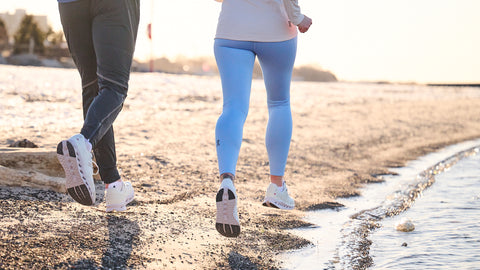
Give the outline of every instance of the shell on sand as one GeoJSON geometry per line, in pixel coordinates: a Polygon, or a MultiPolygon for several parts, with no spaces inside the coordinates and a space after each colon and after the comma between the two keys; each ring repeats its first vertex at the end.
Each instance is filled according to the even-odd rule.
{"type": "Polygon", "coordinates": [[[395,225],[396,230],[399,231],[406,232],[410,232],[414,230],[415,228],[415,226],[411,220],[407,218],[405,218],[403,219],[395,225]]]}

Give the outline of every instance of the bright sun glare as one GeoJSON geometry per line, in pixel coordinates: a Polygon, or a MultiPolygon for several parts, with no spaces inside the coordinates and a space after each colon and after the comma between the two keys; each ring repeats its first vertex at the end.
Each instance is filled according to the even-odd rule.
{"type": "MultiPolygon", "coordinates": [[[[333,1],[317,0],[299,0],[302,11],[313,19],[313,26],[307,34],[300,34],[296,65],[314,64],[331,71],[343,80],[392,81],[408,81],[444,83],[448,82],[467,83],[479,82],[480,72],[480,38],[478,34],[480,1],[472,0],[412,0],[396,1],[368,0],[364,1],[346,0],[333,1]]],[[[141,60],[148,60],[152,47],[146,33],[147,24],[153,21],[153,52],[156,57],[165,56],[172,59],[181,54],[188,57],[212,56],[213,39],[221,4],[212,0],[188,0],[176,1],[142,0],[142,13],[135,57],[141,60]]],[[[56,0],[41,1],[35,0],[16,0],[3,2],[1,12],[13,11],[17,8],[25,9],[32,14],[47,15],[54,29],[61,30],[56,0]]]]}

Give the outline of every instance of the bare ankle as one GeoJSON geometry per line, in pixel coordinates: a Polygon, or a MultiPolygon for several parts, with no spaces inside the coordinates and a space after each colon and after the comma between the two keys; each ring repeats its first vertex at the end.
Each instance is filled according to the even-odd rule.
{"type": "Polygon", "coordinates": [[[233,174],[229,173],[224,173],[220,175],[220,182],[224,181],[223,180],[223,179],[228,178],[230,178],[232,181],[232,183],[235,177],[233,174]]]}
{"type": "Polygon", "coordinates": [[[283,178],[284,180],[283,176],[279,176],[271,175],[270,176],[271,183],[273,183],[280,187],[283,185],[283,178]]]}

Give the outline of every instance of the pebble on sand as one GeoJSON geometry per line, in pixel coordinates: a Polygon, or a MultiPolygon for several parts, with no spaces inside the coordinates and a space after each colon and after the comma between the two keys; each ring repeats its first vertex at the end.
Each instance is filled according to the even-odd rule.
{"type": "Polygon", "coordinates": [[[412,231],[416,228],[415,227],[413,223],[410,219],[406,218],[403,218],[402,220],[395,225],[395,227],[397,231],[408,232],[412,231]]]}

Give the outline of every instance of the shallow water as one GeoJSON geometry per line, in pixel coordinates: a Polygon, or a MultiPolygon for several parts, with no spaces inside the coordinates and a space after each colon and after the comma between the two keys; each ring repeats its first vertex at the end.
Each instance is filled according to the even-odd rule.
{"type": "Polygon", "coordinates": [[[339,200],[345,207],[335,210],[326,210],[312,212],[306,217],[307,221],[317,225],[314,229],[300,229],[291,231],[311,241],[314,245],[301,250],[288,252],[282,256],[284,269],[349,269],[373,264],[372,269],[450,269],[455,267],[462,269],[478,269],[480,250],[480,236],[478,222],[480,215],[480,177],[475,177],[480,175],[480,155],[465,157],[479,152],[471,148],[480,145],[480,140],[474,140],[447,147],[408,163],[406,167],[391,170],[399,174],[385,177],[385,183],[371,184],[361,190],[362,196],[339,200]],[[393,225],[405,216],[413,220],[417,227],[415,231],[408,233],[397,232],[393,225]],[[427,198],[431,202],[428,207],[418,205],[427,198]],[[445,219],[440,219],[437,214],[444,212],[445,219]],[[425,209],[423,213],[416,213],[416,208],[425,209]],[[414,204],[412,197],[420,196],[414,204]],[[440,235],[447,239],[440,242],[440,235]],[[387,217],[395,213],[399,216],[387,217]],[[407,248],[401,245],[407,242],[407,248]],[[425,257],[433,257],[426,261],[425,257]],[[372,227],[381,227],[376,230],[372,227]],[[369,240],[373,241],[370,247],[369,240]]]}
{"type": "Polygon", "coordinates": [[[373,242],[370,253],[374,262],[372,269],[405,269],[409,268],[438,269],[480,269],[480,155],[475,155],[461,160],[449,170],[437,176],[434,184],[424,192],[423,196],[417,199],[411,209],[397,216],[385,219],[382,223],[382,227],[374,232],[370,238],[373,242]],[[416,227],[413,232],[406,233],[395,231],[394,224],[404,217],[411,219],[416,227]],[[404,242],[408,246],[401,246],[404,242]]]}

